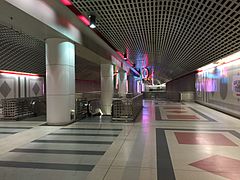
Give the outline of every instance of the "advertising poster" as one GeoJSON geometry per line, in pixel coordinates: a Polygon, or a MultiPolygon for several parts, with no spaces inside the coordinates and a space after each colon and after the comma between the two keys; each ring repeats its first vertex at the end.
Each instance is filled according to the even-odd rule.
{"type": "Polygon", "coordinates": [[[236,97],[240,98],[240,75],[234,75],[233,78],[232,85],[233,95],[236,97]]]}

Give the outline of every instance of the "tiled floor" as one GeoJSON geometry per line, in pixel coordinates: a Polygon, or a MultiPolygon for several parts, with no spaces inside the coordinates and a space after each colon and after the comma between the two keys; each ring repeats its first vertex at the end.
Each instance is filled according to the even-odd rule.
{"type": "Polygon", "coordinates": [[[105,118],[93,117],[77,122],[67,126],[41,126],[44,122],[39,118],[36,122],[29,118],[28,121],[0,122],[0,180],[29,180],[27,179],[62,180],[84,179],[93,180],[176,180],[225,180],[229,179],[234,180],[240,180],[240,120],[216,111],[194,103],[178,103],[163,101],[153,101],[149,100],[144,102],[143,110],[135,123],[111,123],[109,117],[105,118]]]}

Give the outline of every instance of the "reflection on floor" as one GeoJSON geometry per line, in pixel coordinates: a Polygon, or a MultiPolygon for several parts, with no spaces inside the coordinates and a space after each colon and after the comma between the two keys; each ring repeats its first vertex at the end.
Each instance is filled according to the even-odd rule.
{"type": "Polygon", "coordinates": [[[135,123],[112,123],[110,117],[91,117],[85,120],[79,121],[67,126],[40,126],[45,122],[37,121],[0,122],[0,180],[13,180],[42,179],[46,180],[65,179],[123,180],[176,180],[222,180],[227,179],[236,180],[240,180],[240,120],[216,111],[194,103],[180,103],[164,101],[157,101],[145,100],[142,112],[135,123]]]}

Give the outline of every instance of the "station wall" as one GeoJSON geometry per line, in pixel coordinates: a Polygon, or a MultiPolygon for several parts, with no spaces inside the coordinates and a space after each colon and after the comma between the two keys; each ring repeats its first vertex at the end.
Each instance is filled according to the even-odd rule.
{"type": "Polygon", "coordinates": [[[167,98],[174,101],[179,101],[180,99],[180,92],[195,92],[195,73],[191,73],[187,75],[186,75],[171,81],[166,83],[167,98]]]}
{"type": "Polygon", "coordinates": [[[204,104],[235,116],[240,117],[239,111],[240,109],[240,61],[237,57],[236,60],[233,60],[227,63],[224,63],[208,69],[201,72],[197,73],[196,78],[196,101],[200,103],[204,104]]]}
{"type": "Polygon", "coordinates": [[[0,99],[9,98],[31,97],[43,96],[44,94],[44,77],[32,76],[12,75],[14,74],[1,73],[0,76],[0,99]]]}

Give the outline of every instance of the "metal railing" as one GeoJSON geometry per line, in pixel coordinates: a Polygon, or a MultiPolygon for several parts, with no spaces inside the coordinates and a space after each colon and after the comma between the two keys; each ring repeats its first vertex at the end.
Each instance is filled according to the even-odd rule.
{"type": "Polygon", "coordinates": [[[88,111],[89,115],[95,115],[100,114],[100,110],[101,106],[100,103],[100,99],[93,99],[89,101],[88,102],[88,111]]]}
{"type": "Polygon", "coordinates": [[[132,98],[116,98],[113,100],[112,107],[112,120],[130,121],[134,121],[140,112],[141,112],[142,108],[142,104],[143,96],[144,95],[140,94],[138,95],[137,95],[132,98]]]}
{"type": "Polygon", "coordinates": [[[88,116],[89,115],[95,115],[99,113],[100,111],[100,92],[98,91],[93,92],[77,93],[76,94],[76,108],[75,112],[76,116],[76,120],[78,120],[83,119],[83,118],[88,116]]]}
{"type": "Polygon", "coordinates": [[[75,107],[75,112],[76,120],[79,120],[85,118],[83,117],[87,117],[88,109],[88,103],[86,99],[78,98],[76,98],[75,107]]]}
{"type": "Polygon", "coordinates": [[[29,97],[25,98],[17,98],[1,99],[2,108],[1,109],[2,112],[1,119],[7,119],[16,120],[21,119],[25,117],[34,116],[38,116],[36,115],[42,114],[46,112],[45,107],[46,109],[46,101],[45,97],[29,97]]]}
{"type": "Polygon", "coordinates": [[[194,101],[195,99],[195,92],[191,91],[182,91],[184,92],[179,92],[180,101],[194,101]]]}

